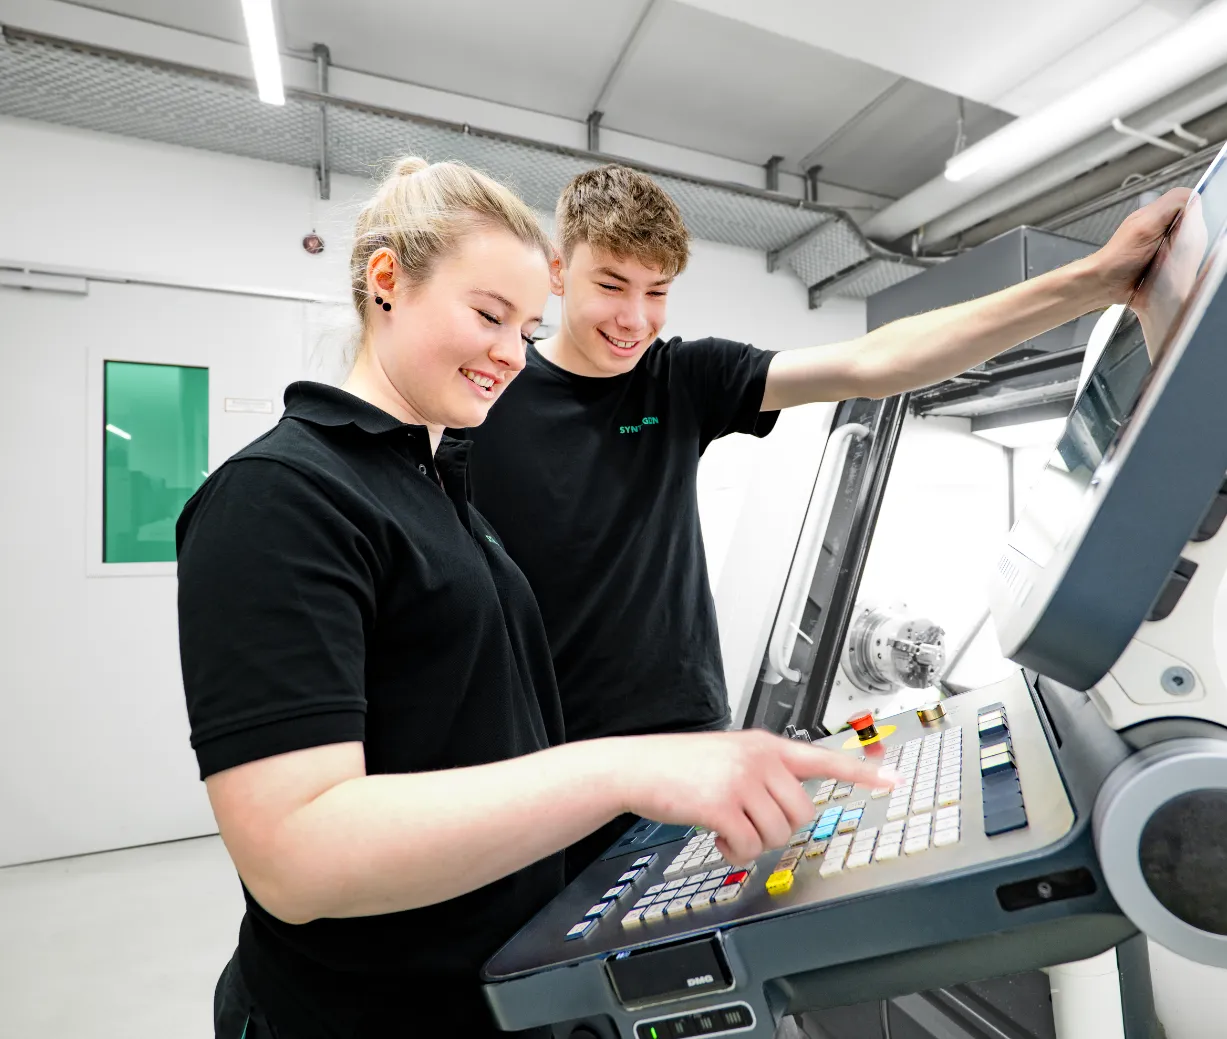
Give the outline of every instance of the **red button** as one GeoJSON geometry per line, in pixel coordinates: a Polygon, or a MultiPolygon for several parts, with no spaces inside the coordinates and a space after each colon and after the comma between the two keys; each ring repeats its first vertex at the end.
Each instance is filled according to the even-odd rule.
{"type": "Polygon", "coordinates": [[[870,712],[850,718],[848,723],[853,729],[858,731],[874,726],[874,718],[870,712]]]}
{"type": "Polygon", "coordinates": [[[730,874],[725,878],[723,886],[743,883],[749,876],[749,871],[741,871],[739,872],[730,874]]]}

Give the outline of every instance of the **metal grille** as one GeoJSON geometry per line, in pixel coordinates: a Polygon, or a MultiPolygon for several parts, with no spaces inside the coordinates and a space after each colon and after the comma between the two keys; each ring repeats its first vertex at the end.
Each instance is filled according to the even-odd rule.
{"type": "MultiPolygon", "coordinates": [[[[794,252],[788,261],[800,278],[808,285],[817,284],[870,258],[870,251],[865,246],[863,238],[846,224],[836,221],[831,221],[823,226],[803,245],[794,252]]],[[[919,273],[920,268],[912,268],[912,273],[919,273]]]]}
{"type": "Polygon", "coordinates": [[[168,69],[119,57],[106,58],[54,44],[8,41],[0,50],[0,112],[8,115],[284,163],[311,166],[318,151],[314,110],[299,102],[288,101],[284,109],[262,104],[253,93],[216,79],[199,76],[184,90],[184,77],[168,69]]]}
{"type": "Polygon", "coordinates": [[[893,259],[879,259],[871,262],[846,280],[831,294],[854,298],[866,298],[915,276],[917,269],[909,264],[893,259]]]}
{"type": "MultiPolygon", "coordinates": [[[[575,175],[613,158],[301,92],[287,91],[285,106],[267,106],[257,99],[253,85],[245,80],[7,29],[0,50],[0,114],[310,168],[319,162],[319,108],[327,105],[329,166],[333,171],[360,176],[375,176],[395,157],[415,153],[433,161],[453,159],[468,163],[507,184],[536,209],[551,212],[563,187],[575,175]]],[[[814,237],[787,260],[806,285],[814,285],[874,256],[886,256],[894,262],[867,267],[866,274],[834,288],[834,295],[860,297],[920,272],[924,267],[870,245],[846,212],[736,185],[715,182],[632,163],[650,172],[675,199],[693,236],[765,252],[778,249],[825,223],[814,237]],[[894,268],[885,283],[870,274],[879,267],[894,268]]]]}

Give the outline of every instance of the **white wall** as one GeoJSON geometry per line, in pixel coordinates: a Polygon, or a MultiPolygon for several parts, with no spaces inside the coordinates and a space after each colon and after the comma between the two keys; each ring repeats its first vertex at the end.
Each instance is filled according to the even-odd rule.
{"type": "Polygon", "coordinates": [[[303,302],[150,286],[91,282],[83,296],[0,288],[0,381],[5,387],[5,407],[0,410],[0,464],[5,474],[4,508],[0,510],[0,573],[4,574],[0,631],[0,865],[211,833],[213,821],[190,751],[178,660],[174,563],[100,565],[103,439],[102,372],[105,359],[198,366],[209,368],[209,469],[269,427],[277,418],[281,388],[303,367],[303,302]],[[227,413],[225,397],[263,398],[274,404],[272,415],[227,413]]]}
{"type": "MultiPolygon", "coordinates": [[[[0,264],[94,273],[86,299],[0,288],[0,380],[24,404],[7,410],[0,462],[15,480],[14,495],[38,508],[2,510],[0,542],[8,547],[4,603],[5,622],[0,636],[0,816],[0,864],[195,835],[212,825],[187,740],[175,641],[173,576],[89,578],[85,537],[90,507],[91,368],[103,355],[180,363],[204,363],[211,368],[211,467],[259,432],[248,417],[221,412],[222,396],[276,398],[285,383],[305,372],[335,376],[345,341],[349,225],[369,185],[351,178],[335,178],[332,203],[318,202],[311,171],[17,120],[0,118],[0,246],[0,264]],[[54,455],[41,456],[25,438],[40,422],[55,426],[54,455]],[[301,237],[314,228],[326,238],[326,251],[315,258],[301,249],[301,237]],[[127,278],[192,289],[110,283],[127,278]],[[32,796],[25,779],[44,775],[32,796]]],[[[863,305],[843,302],[809,312],[804,289],[790,273],[767,274],[762,254],[697,241],[690,268],[674,289],[668,334],[723,335],[778,349],[857,334],[864,328],[863,305]]],[[[759,443],[732,436],[713,446],[700,469],[701,512],[717,574],[759,443]]]]}

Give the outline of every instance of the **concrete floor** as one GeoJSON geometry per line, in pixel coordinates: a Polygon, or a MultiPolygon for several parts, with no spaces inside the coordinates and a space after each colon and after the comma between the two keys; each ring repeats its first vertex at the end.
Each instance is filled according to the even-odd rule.
{"type": "Polygon", "coordinates": [[[244,904],[238,880],[220,839],[213,837],[9,868],[0,871],[0,1037],[30,1039],[212,1039],[212,994],[216,979],[234,949],[244,904]]]}

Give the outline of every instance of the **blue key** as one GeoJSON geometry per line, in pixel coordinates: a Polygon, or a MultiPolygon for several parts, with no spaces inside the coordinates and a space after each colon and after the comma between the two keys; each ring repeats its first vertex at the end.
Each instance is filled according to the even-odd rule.
{"type": "Polygon", "coordinates": [[[1004,809],[985,816],[984,823],[985,834],[990,837],[995,836],[1028,826],[1028,822],[1025,809],[1021,807],[1004,809]]]}
{"type": "Polygon", "coordinates": [[[585,937],[596,927],[597,923],[596,919],[589,919],[578,923],[571,928],[567,933],[565,937],[567,941],[585,937]]]}

